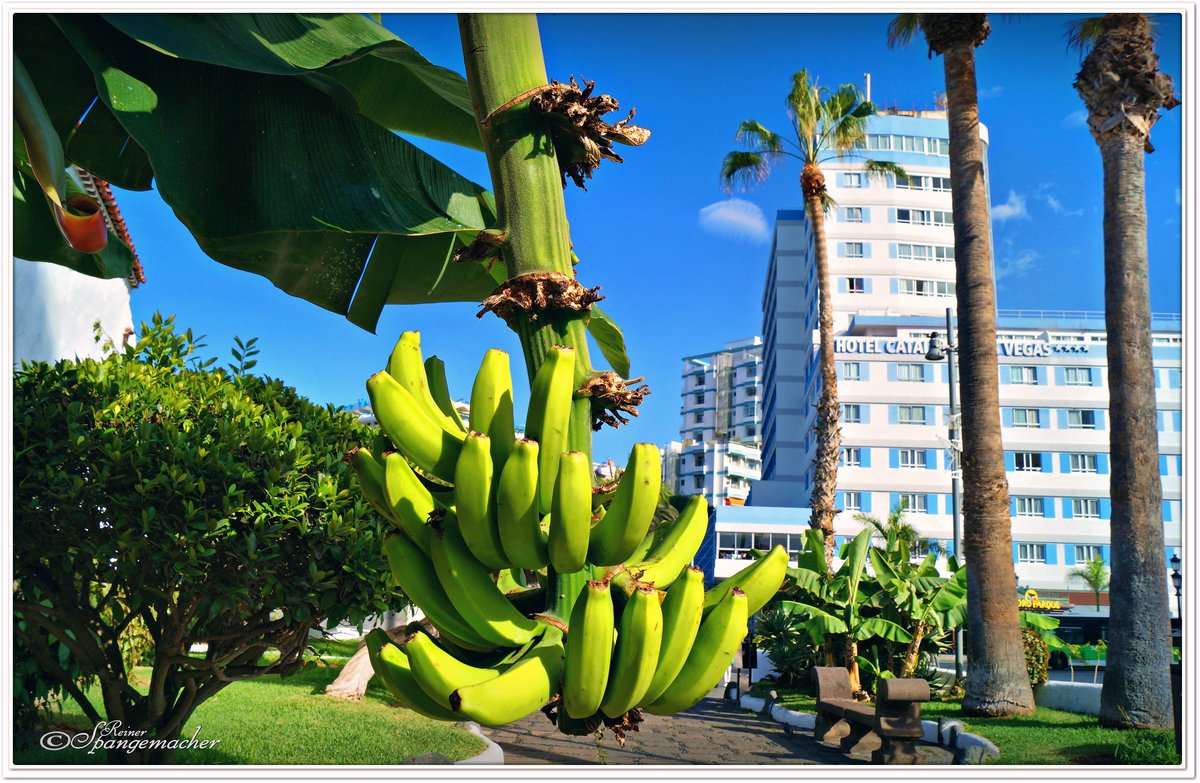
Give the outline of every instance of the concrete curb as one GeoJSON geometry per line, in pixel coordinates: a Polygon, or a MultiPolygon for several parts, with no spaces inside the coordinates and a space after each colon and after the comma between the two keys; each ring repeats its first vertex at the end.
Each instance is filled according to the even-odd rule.
{"type": "MultiPolygon", "coordinates": [[[[961,722],[949,720],[941,722],[929,720],[922,720],[925,742],[953,749],[955,753],[955,764],[971,763],[979,764],[989,757],[1000,757],[1000,750],[991,741],[981,736],[963,731],[961,722]]],[[[796,711],[773,704],[770,718],[789,727],[810,730],[815,728],[816,718],[814,714],[796,711]]],[[[766,702],[763,698],[744,695],[739,698],[739,707],[756,712],[761,712],[766,702]]]]}
{"type": "Polygon", "coordinates": [[[455,763],[457,765],[503,765],[505,761],[504,752],[501,747],[484,734],[478,724],[473,722],[465,722],[460,725],[484,741],[486,747],[478,755],[455,763]]]}

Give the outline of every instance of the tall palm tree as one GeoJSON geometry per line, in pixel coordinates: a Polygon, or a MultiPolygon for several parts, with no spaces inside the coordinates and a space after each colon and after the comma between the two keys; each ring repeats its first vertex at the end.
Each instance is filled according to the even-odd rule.
{"type": "Polygon", "coordinates": [[[1081,567],[1070,570],[1067,574],[1068,579],[1077,579],[1084,582],[1094,592],[1096,609],[1100,610],[1100,595],[1109,585],[1109,575],[1107,566],[1102,558],[1097,557],[1088,561],[1081,567]]]}
{"type": "Polygon", "coordinates": [[[1105,307],[1109,377],[1112,576],[1108,663],[1101,698],[1101,723],[1125,727],[1171,726],[1173,722],[1169,667],[1172,657],[1167,633],[1169,610],[1161,510],[1161,481],[1156,469],[1158,445],[1150,320],[1147,237],[1143,155],[1154,150],[1149,142],[1150,130],[1162,111],[1178,105],[1171,78],[1159,71],[1149,19],[1142,14],[1111,14],[1075,25],[1070,39],[1087,52],[1074,84],[1089,113],[1089,126],[1102,154],[1104,195],[1105,307]]]}
{"type": "Polygon", "coordinates": [[[963,710],[969,715],[1002,716],[1033,712],[1035,704],[1027,673],[1016,602],[1012,600],[1016,586],[1013,568],[1008,488],[1004,465],[999,401],[995,290],[992,259],[988,197],[984,175],[984,153],[980,137],[974,50],[985,41],[991,29],[985,14],[907,14],[896,17],[889,26],[889,43],[893,45],[911,42],[917,31],[923,32],[931,54],[942,55],[946,89],[958,307],[959,381],[961,395],[964,544],[964,559],[969,563],[967,632],[969,668],[963,710]]]}
{"type": "MultiPolygon", "coordinates": [[[[841,443],[833,329],[832,297],[825,232],[825,213],[834,204],[827,191],[821,164],[834,160],[861,156],[866,140],[866,121],[877,112],[853,84],[842,84],[833,93],[811,81],[805,69],[793,74],[791,89],[785,100],[795,139],[772,132],[754,119],[741,122],[736,137],[747,149],[732,151],[724,157],[719,178],[726,189],[751,187],[768,178],[772,166],[792,157],[802,165],[800,180],[805,214],[811,226],[818,290],[819,358],[821,390],[816,409],[816,448],[810,526],[824,533],[826,562],[832,563],[834,544],[833,525],[837,469],[841,443]]],[[[867,174],[906,176],[902,168],[892,163],[866,160],[867,174]]]]}

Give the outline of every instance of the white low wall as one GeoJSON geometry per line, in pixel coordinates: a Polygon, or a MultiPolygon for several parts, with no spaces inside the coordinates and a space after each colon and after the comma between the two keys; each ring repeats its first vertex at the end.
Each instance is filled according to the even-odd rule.
{"type": "Polygon", "coordinates": [[[1088,683],[1055,682],[1051,680],[1035,689],[1035,701],[1039,706],[1077,713],[1098,715],[1100,711],[1100,703],[1101,685],[1088,683]]]}

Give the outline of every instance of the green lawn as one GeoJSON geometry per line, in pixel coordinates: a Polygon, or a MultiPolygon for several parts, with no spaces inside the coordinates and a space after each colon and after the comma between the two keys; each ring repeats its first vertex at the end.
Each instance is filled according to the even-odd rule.
{"type": "MultiPolygon", "coordinates": [[[[197,709],[182,735],[190,738],[197,727],[201,728],[199,739],[221,740],[214,748],[179,751],[178,764],[325,764],[392,765],[417,754],[436,751],[456,761],[476,755],[485,747],[481,739],[454,725],[428,719],[403,708],[373,679],[362,702],[352,702],[323,696],[324,687],[335,678],[340,668],[312,662],[290,677],[269,676],[231,684],[197,709]]],[[[88,756],[85,751],[45,751],[39,748],[16,752],[16,764],[105,764],[103,755],[88,756]]],[[[331,657],[354,653],[358,641],[325,641],[319,645],[331,657]]],[[[64,705],[62,721],[88,725],[79,709],[72,703],[64,705]]],[[[136,672],[148,678],[148,668],[136,672]]]]}
{"type": "MultiPolygon", "coordinates": [[[[922,706],[922,718],[935,721],[942,717],[960,719],[968,731],[989,739],[1001,749],[1001,757],[992,763],[1030,765],[1071,764],[1123,764],[1116,754],[1122,744],[1129,746],[1173,747],[1173,731],[1125,731],[1100,727],[1097,717],[1039,707],[1033,715],[1009,718],[988,718],[964,717],[960,701],[932,701],[922,706]]],[[[802,712],[815,712],[815,697],[799,691],[777,688],[782,706],[802,712]]],[[[753,694],[761,696],[766,691],[762,684],[756,684],[753,694]]],[[[1145,763],[1164,763],[1142,754],[1145,763]]]]}

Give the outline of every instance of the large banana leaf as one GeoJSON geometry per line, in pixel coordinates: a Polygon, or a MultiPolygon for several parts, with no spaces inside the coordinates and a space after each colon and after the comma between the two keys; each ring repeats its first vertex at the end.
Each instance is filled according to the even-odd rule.
{"type": "Polygon", "coordinates": [[[339,98],[351,102],[350,108],[386,127],[481,150],[482,146],[465,81],[459,74],[429,62],[409,45],[382,26],[359,14],[258,13],[254,14],[104,14],[105,19],[128,36],[171,56],[262,74],[303,76],[339,98]]]}
{"type": "Polygon", "coordinates": [[[912,640],[911,634],[896,623],[879,617],[864,619],[854,630],[854,638],[861,641],[876,636],[895,642],[907,643],[912,640]]]}
{"type": "Polygon", "coordinates": [[[454,234],[466,243],[494,219],[494,202],[490,194],[371,120],[346,111],[343,104],[299,78],[243,71],[164,55],[132,40],[95,15],[55,16],[55,22],[95,75],[100,100],[147,154],[161,193],[209,256],[225,264],[265,276],[284,291],[346,315],[354,304],[355,323],[373,330],[383,303],[480,300],[494,288],[497,280],[479,264],[445,265],[446,249],[454,234]],[[373,289],[355,296],[370,256],[374,282],[392,277],[385,297],[373,289]],[[443,242],[423,238],[444,235],[443,242]]]}

